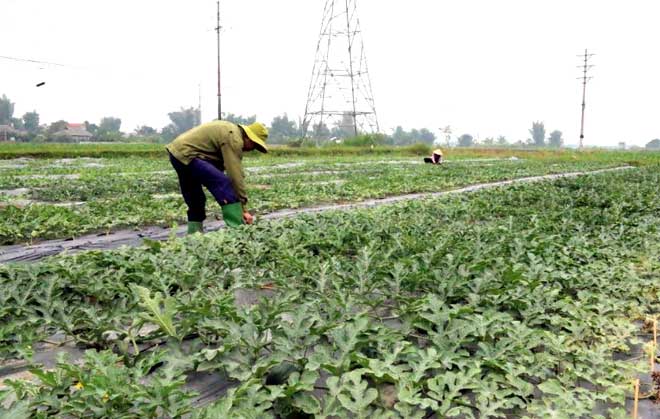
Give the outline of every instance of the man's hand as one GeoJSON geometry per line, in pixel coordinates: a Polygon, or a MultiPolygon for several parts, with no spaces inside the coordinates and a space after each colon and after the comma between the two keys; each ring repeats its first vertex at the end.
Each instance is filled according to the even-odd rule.
{"type": "Polygon", "coordinates": [[[247,212],[243,212],[243,219],[246,224],[253,224],[254,220],[254,216],[253,215],[246,211],[247,212]]]}

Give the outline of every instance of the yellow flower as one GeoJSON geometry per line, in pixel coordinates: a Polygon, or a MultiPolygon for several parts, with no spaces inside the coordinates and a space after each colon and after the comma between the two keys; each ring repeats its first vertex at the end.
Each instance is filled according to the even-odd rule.
{"type": "Polygon", "coordinates": [[[74,386],[75,389],[80,390],[84,388],[82,387],[84,387],[82,382],[80,381],[81,382],[77,382],[74,386]]]}
{"type": "Polygon", "coordinates": [[[103,402],[107,402],[109,400],[109,396],[108,393],[105,393],[103,397],[102,398],[103,402]]]}

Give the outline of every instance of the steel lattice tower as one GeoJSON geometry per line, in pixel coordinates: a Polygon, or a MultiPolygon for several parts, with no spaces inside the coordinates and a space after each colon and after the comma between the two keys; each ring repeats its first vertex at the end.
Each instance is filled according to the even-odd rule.
{"type": "Polygon", "coordinates": [[[303,137],[311,136],[317,139],[354,136],[360,133],[371,133],[379,131],[372,90],[356,6],[356,0],[326,0],[322,20],[302,126],[303,137]]]}

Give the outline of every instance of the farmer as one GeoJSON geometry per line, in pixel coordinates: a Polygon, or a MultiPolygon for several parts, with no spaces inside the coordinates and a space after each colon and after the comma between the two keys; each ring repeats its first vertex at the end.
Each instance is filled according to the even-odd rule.
{"type": "Polygon", "coordinates": [[[182,195],[187,206],[188,234],[203,232],[203,222],[206,217],[205,208],[206,197],[202,186],[206,187],[221,206],[224,221],[227,226],[236,227],[244,223],[253,224],[253,217],[247,210],[247,197],[241,160],[244,151],[258,150],[263,153],[267,152],[266,142],[268,135],[268,130],[263,124],[256,122],[249,125],[242,125],[220,120],[215,120],[196,127],[180,135],[167,146],[171,163],[177,173],[182,195]]]}
{"type": "Polygon", "coordinates": [[[424,158],[424,162],[426,163],[437,164],[442,164],[443,160],[443,154],[442,150],[438,148],[439,149],[435,149],[432,153],[432,155],[433,156],[424,158]]]}

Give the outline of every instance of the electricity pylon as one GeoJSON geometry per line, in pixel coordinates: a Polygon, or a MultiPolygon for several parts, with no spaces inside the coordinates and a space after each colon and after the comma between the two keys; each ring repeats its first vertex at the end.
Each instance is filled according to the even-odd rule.
{"type": "Polygon", "coordinates": [[[333,137],[346,137],[366,133],[378,132],[379,129],[360,26],[356,8],[356,0],[326,0],[323,15],[303,120],[301,126],[303,137],[312,136],[318,140],[333,137]]]}

